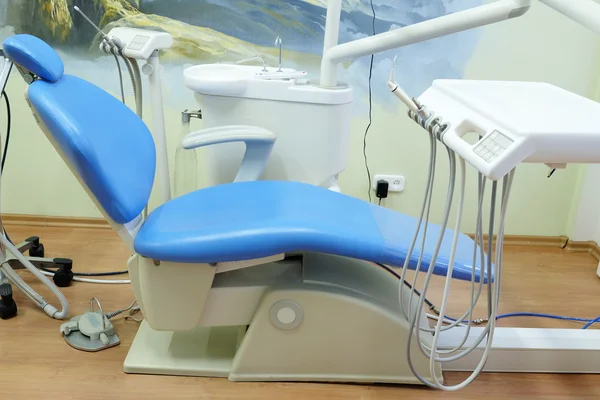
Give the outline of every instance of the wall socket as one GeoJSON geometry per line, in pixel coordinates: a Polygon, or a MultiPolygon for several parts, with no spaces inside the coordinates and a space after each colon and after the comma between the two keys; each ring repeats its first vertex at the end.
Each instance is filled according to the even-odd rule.
{"type": "Polygon", "coordinates": [[[404,191],[406,182],[404,176],[398,175],[375,175],[374,179],[372,183],[372,189],[376,191],[377,189],[377,182],[381,180],[387,181],[389,185],[388,190],[390,192],[400,192],[404,191]]]}

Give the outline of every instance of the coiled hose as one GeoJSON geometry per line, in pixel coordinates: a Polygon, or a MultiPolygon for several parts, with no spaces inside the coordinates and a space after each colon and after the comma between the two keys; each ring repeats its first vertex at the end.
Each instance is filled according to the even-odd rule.
{"type": "Polygon", "coordinates": [[[0,234],[0,241],[7,251],[13,254],[22,265],[27,269],[46,286],[47,286],[56,297],[60,303],[61,307],[60,311],[55,307],[47,302],[44,298],[34,291],[12,268],[7,262],[0,267],[7,277],[11,281],[30,298],[52,318],[61,320],[67,318],[69,313],[69,305],[67,299],[55,284],[50,280],[39,270],[2,234],[0,234]]]}

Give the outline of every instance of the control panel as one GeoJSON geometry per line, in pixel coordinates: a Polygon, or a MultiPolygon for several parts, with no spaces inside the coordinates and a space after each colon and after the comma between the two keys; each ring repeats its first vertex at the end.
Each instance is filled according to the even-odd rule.
{"type": "Polygon", "coordinates": [[[437,117],[429,122],[440,121],[447,127],[440,139],[461,157],[489,179],[499,180],[521,163],[537,163],[549,165],[555,168],[571,163],[585,164],[600,163],[600,103],[551,84],[539,82],[469,80],[457,79],[453,80],[436,80],[417,100],[437,117]],[[474,134],[482,138],[474,143],[470,140],[474,134]]]}
{"type": "Polygon", "coordinates": [[[112,28],[108,35],[111,38],[117,38],[119,43],[123,43],[123,54],[128,57],[138,59],[147,60],[152,54],[156,50],[166,49],[171,47],[173,42],[172,36],[167,32],[144,29],[124,27],[112,28]]]}
{"type": "Polygon", "coordinates": [[[497,159],[501,155],[515,142],[505,135],[496,130],[486,136],[477,143],[473,151],[484,160],[489,163],[491,163],[497,159]]]}

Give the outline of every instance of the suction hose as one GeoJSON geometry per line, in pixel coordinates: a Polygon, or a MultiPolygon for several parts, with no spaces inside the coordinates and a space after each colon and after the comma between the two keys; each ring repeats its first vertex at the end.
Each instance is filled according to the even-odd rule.
{"type": "Polygon", "coordinates": [[[0,241],[5,248],[17,258],[17,260],[37,278],[49,288],[59,301],[62,307],[61,311],[47,302],[38,294],[24,281],[20,277],[7,263],[2,264],[2,269],[10,280],[29,297],[41,307],[50,317],[61,320],[66,318],[69,313],[69,307],[67,299],[55,284],[51,281],[40,271],[13,245],[8,240],[5,236],[0,234],[0,241]]]}
{"type": "Polygon", "coordinates": [[[141,119],[143,110],[142,98],[143,98],[142,94],[141,77],[139,65],[135,59],[127,57],[123,55],[122,57],[124,61],[128,71],[132,85],[136,106],[136,113],[141,119]]]}

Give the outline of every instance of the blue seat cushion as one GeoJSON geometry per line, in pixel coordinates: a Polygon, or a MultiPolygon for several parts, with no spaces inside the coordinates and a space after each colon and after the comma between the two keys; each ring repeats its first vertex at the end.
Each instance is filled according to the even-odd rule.
{"type": "MultiPolygon", "coordinates": [[[[142,256],[163,261],[187,263],[212,263],[253,259],[289,252],[320,252],[376,262],[398,267],[403,265],[418,222],[415,218],[342,194],[311,185],[296,182],[257,181],[220,185],[196,191],[173,200],[159,207],[150,214],[135,238],[135,251],[142,256]]],[[[452,273],[454,278],[472,280],[474,240],[461,233],[452,273]]],[[[435,274],[446,275],[448,267],[453,231],[447,229],[434,270],[435,274]]],[[[429,223],[421,270],[428,270],[441,228],[429,223]]],[[[422,242],[418,240],[409,265],[415,270],[422,242]]],[[[476,281],[480,279],[480,266],[476,265],[476,281]]]]}

